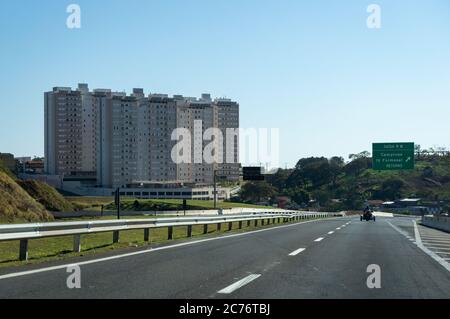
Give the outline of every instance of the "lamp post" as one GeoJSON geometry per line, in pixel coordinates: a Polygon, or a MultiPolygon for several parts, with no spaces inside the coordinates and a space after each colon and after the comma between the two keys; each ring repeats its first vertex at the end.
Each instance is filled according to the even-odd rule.
{"type": "Polygon", "coordinates": [[[214,209],[217,209],[217,191],[216,180],[216,176],[217,170],[214,169],[213,174],[213,185],[214,205],[214,209]]]}

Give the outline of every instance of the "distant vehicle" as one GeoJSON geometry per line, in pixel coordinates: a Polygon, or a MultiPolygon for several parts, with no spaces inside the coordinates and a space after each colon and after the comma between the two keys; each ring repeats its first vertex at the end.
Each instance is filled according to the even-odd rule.
{"type": "Polygon", "coordinates": [[[364,221],[362,220],[368,221],[372,220],[375,221],[376,219],[374,215],[373,214],[373,210],[368,207],[366,207],[362,215],[360,215],[360,221],[364,221]]]}

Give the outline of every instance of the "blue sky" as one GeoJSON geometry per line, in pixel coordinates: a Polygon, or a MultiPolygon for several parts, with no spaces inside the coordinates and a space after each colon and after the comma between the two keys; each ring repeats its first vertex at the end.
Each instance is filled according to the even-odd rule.
{"type": "Polygon", "coordinates": [[[426,147],[450,145],[450,2],[446,0],[400,1],[338,1],[170,0],[54,0],[2,1],[0,9],[0,84],[2,96],[0,104],[0,152],[10,152],[18,156],[43,155],[43,93],[55,86],[76,86],[78,82],[87,82],[91,88],[108,88],[130,92],[133,87],[143,87],[146,92],[198,96],[206,91],[217,97],[227,96],[240,102],[241,127],[280,127],[280,163],[291,167],[301,157],[342,155],[370,149],[372,142],[395,141],[413,141],[426,147]],[[71,2],[81,6],[81,29],[67,29],[66,24],[66,8],[71,2]],[[370,29],[366,27],[367,8],[372,2],[381,5],[381,29],[370,29]]]}

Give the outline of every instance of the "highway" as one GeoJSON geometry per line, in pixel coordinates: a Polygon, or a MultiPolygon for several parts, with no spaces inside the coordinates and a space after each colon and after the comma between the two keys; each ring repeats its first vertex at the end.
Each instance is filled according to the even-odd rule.
{"type": "Polygon", "coordinates": [[[358,216],[334,218],[276,226],[255,231],[210,238],[196,238],[189,241],[175,242],[149,248],[131,249],[112,254],[86,257],[32,266],[0,269],[0,298],[260,298],[450,298],[450,254],[450,235],[415,224],[414,219],[407,217],[378,217],[376,222],[361,222],[358,216]],[[66,282],[68,276],[67,263],[77,263],[81,270],[81,288],[68,289],[66,282]],[[372,274],[366,270],[369,265],[379,265],[381,288],[368,288],[367,278],[372,274]]]}

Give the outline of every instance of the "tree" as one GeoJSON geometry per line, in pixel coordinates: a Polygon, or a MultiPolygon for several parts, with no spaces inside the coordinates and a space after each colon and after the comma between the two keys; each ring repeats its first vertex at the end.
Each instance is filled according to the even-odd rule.
{"type": "Polygon", "coordinates": [[[242,187],[240,192],[240,196],[243,201],[250,202],[260,202],[263,200],[267,200],[276,195],[276,189],[265,181],[260,181],[256,182],[251,182],[245,183],[242,187]]]}
{"type": "Polygon", "coordinates": [[[313,199],[315,199],[321,206],[325,205],[329,202],[331,198],[329,192],[328,192],[324,190],[316,190],[312,192],[313,199]]]}
{"type": "Polygon", "coordinates": [[[286,184],[289,177],[292,172],[292,169],[280,169],[274,174],[270,174],[266,175],[266,181],[273,186],[280,192],[284,189],[286,188],[286,184]]]}
{"type": "Polygon", "coordinates": [[[309,202],[310,198],[310,194],[305,190],[301,188],[297,187],[297,188],[288,189],[288,190],[286,193],[293,201],[299,205],[306,204],[309,202]]]}
{"type": "Polygon", "coordinates": [[[344,170],[346,174],[357,176],[363,171],[371,167],[371,162],[370,158],[364,157],[359,157],[354,159],[344,167],[344,170]]]}
{"type": "Polygon", "coordinates": [[[332,186],[334,187],[336,184],[336,180],[338,176],[342,171],[343,168],[345,164],[344,159],[341,157],[333,156],[335,157],[330,158],[329,162],[331,177],[332,175],[332,186]]]}
{"type": "Polygon", "coordinates": [[[371,153],[367,151],[362,151],[362,152],[355,154],[349,154],[349,159],[355,159],[366,158],[370,157],[371,153]]]}
{"type": "Polygon", "coordinates": [[[310,157],[300,159],[296,165],[294,170],[287,180],[287,186],[290,187],[300,186],[307,187],[311,184],[312,187],[317,187],[322,185],[327,184],[331,181],[332,175],[330,168],[330,164],[327,158],[323,157],[310,157]]]}
{"type": "Polygon", "coordinates": [[[416,144],[415,143],[414,148],[416,155],[417,159],[420,159],[421,151],[421,146],[420,144],[416,144]]]}
{"type": "Polygon", "coordinates": [[[375,192],[373,197],[377,199],[388,200],[394,200],[402,197],[402,189],[404,186],[404,181],[398,178],[393,178],[386,179],[382,184],[381,190],[379,190],[375,192]]]}
{"type": "Polygon", "coordinates": [[[429,178],[433,177],[433,171],[432,167],[428,166],[424,168],[422,172],[422,177],[425,178],[429,178]]]}

